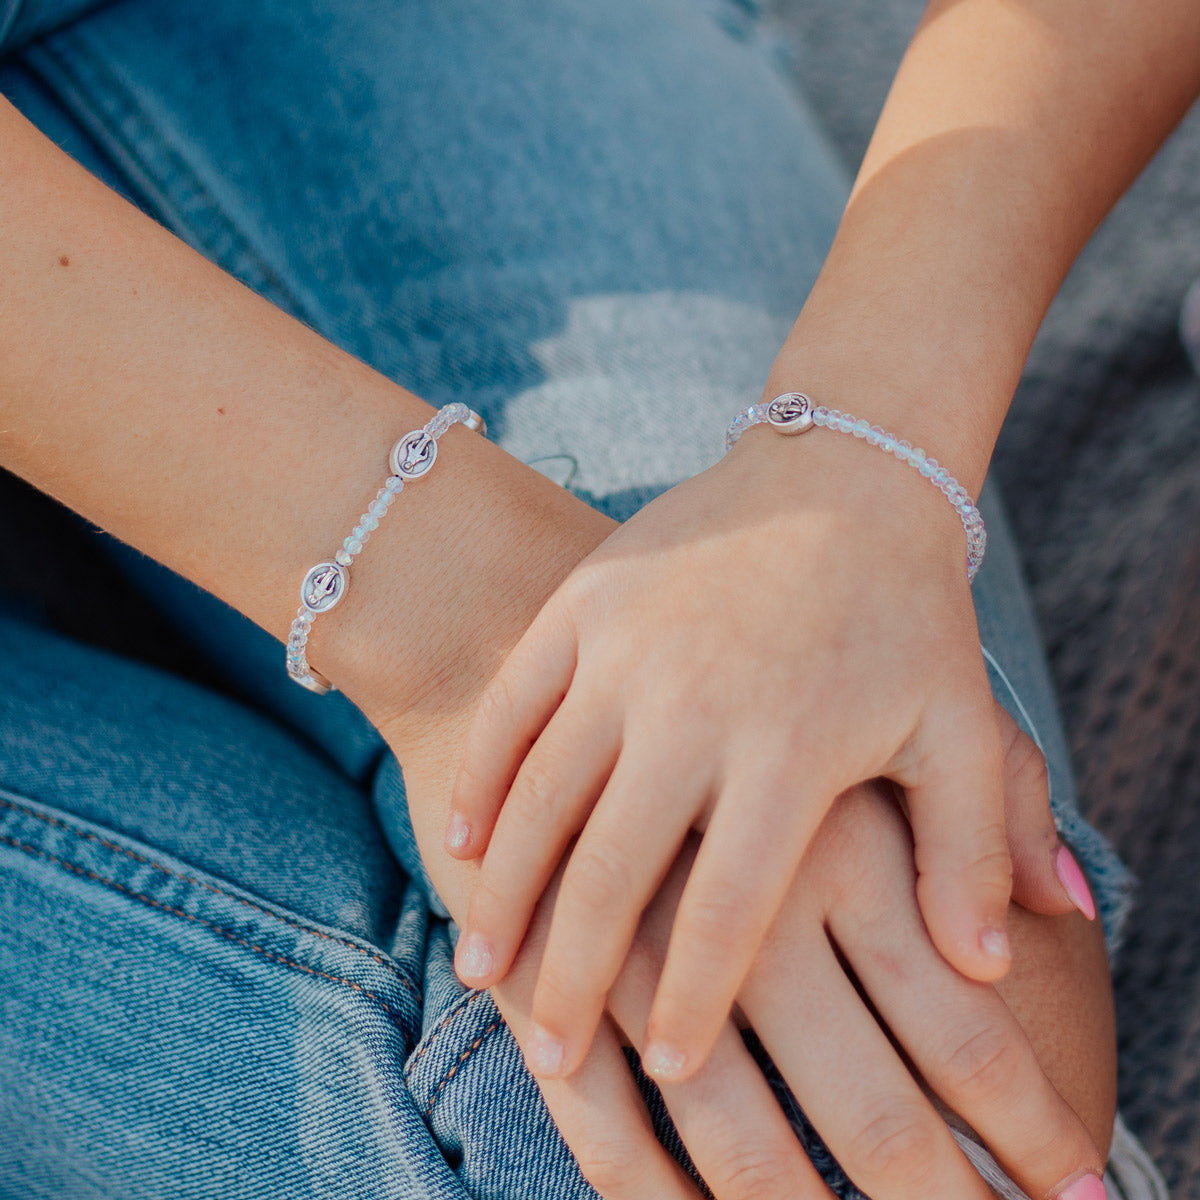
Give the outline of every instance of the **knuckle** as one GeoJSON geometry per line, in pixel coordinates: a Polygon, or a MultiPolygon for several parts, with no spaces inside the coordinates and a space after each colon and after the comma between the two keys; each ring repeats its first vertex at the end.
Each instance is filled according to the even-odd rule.
{"type": "Polygon", "coordinates": [[[797,1193],[797,1172],[793,1158],[779,1146],[756,1143],[751,1138],[740,1138],[737,1142],[725,1145],[710,1167],[706,1163],[706,1172],[719,1187],[721,1197],[729,1196],[733,1200],[787,1200],[797,1193]]]}
{"type": "Polygon", "coordinates": [[[578,1165],[585,1178],[603,1196],[618,1196],[631,1192],[636,1194],[648,1180],[649,1169],[645,1161],[647,1156],[637,1153],[635,1140],[623,1135],[593,1135],[584,1143],[573,1148],[578,1165]]]}
{"type": "Polygon", "coordinates": [[[972,1033],[947,1056],[943,1066],[943,1074],[947,1088],[961,1101],[984,1105],[1014,1098],[1025,1091],[1021,1087],[1025,1057],[1019,1044],[1007,1031],[991,1027],[985,1027],[972,1033]]]}
{"type": "Polygon", "coordinates": [[[1007,788],[1022,795],[1040,795],[1045,798],[1047,820],[1049,816],[1048,803],[1049,799],[1048,770],[1045,757],[1033,741],[1020,733],[1006,748],[1004,760],[1004,769],[1007,788]]]}
{"type": "Polygon", "coordinates": [[[547,961],[542,967],[538,977],[534,1005],[535,1018],[541,1024],[562,1033],[567,1032],[570,1025],[581,1020],[583,1009],[581,998],[585,984],[576,975],[564,973],[557,962],[547,961]]]}
{"type": "Polygon", "coordinates": [[[1007,844],[1006,830],[1002,823],[987,822],[974,830],[967,845],[949,838],[933,846],[928,838],[916,843],[914,859],[918,873],[923,878],[952,879],[971,894],[987,891],[1003,892],[1006,900],[1012,883],[1012,864],[1007,844]]]}
{"type": "Polygon", "coordinates": [[[478,817],[480,808],[493,808],[492,797],[496,789],[495,779],[489,774],[485,774],[472,755],[467,754],[460,765],[454,781],[452,793],[452,805],[456,809],[478,817]]]}
{"type": "Polygon", "coordinates": [[[964,872],[966,879],[973,881],[982,889],[995,889],[1003,892],[1003,897],[1006,901],[1011,891],[1012,879],[1012,862],[1007,846],[1006,833],[1002,824],[983,830],[982,837],[984,846],[964,872]]]}
{"type": "Polygon", "coordinates": [[[511,898],[504,890],[498,881],[493,880],[486,871],[480,873],[471,896],[468,911],[468,925],[486,936],[493,935],[497,918],[507,914],[511,911],[511,898]]]}
{"type": "Polygon", "coordinates": [[[708,946],[727,946],[738,938],[742,930],[747,907],[739,893],[730,887],[709,888],[694,897],[681,908],[678,920],[679,932],[687,941],[708,946]]]}
{"type": "Polygon", "coordinates": [[[479,702],[477,720],[478,727],[489,730],[504,727],[511,724],[515,708],[510,687],[502,675],[493,679],[484,691],[479,702]]]}
{"type": "Polygon", "coordinates": [[[630,898],[634,892],[631,866],[625,855],[616,847],[606,844],[575,850],[562,886],[574,896],[575,902],[588,911],[597,912],[609,911],[630,898]]]}
{"type": "Polygon", "coordinates": [[[541,830],[554,813],[560,792],[560,783],[558,775],[543,756],[536,755],[527,759],[521,768],[507,802],[526,827],[541,830]]]}
{"type": "Polygon", "coordinates": [[[881,1107],[852,1139],[848,1169],[853,1175],[856,1165],[864,1178],[885,1180],[898,1191],[907,1190],[924,1194],[932,1182],[939,1144],[932,1116],[911,1100],[893,1100],[881,1107]]]}

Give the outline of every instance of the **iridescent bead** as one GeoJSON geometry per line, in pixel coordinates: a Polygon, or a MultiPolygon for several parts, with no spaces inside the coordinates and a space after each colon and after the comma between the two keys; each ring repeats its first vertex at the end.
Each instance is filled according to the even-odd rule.
{"type": "Polygon", "coordinates": [[[351,554],[344,548],[339,549],[335,555],[335,561],[342,566],[351,566],[353,561],[351,554]]]}
{"type": "Polygon", "coordinates": [[[866,421],[860,419],[853,425],[852,430],[853,435],[859,439],[865,438],[870,432],[870,426],[866,421]]]}
{"type": "Polygon", "coordinates": [[[343,546],[351,555],[356,555],[362,551],[362,541],[355,539],[352,535],[344,539],[343,546]]]}

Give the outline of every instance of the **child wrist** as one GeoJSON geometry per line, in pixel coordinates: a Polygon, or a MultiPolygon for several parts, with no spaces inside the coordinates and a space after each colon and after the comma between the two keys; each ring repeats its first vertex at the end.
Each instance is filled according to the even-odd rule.
{"type": "Polygon", "coordinates": [[[334,608],[349,590],[349,568],[407,483],[424,477],[433,467],[438,451],[438,439],[454,424],[461,423],[483,435],[487,430],[481,416],[459,402],[442,407],[425,426],[404,435],[393,447],[389,456],[390,473],[374,499],[332,559],[315,564],[306,572],[300,588],[300,606],[290,628],[285,663],[289,677],[299,685],[317,694],[326,694],[335,689],[328,679],[312,669],[307,660],[307,642],[316,617],[334,608]]]}

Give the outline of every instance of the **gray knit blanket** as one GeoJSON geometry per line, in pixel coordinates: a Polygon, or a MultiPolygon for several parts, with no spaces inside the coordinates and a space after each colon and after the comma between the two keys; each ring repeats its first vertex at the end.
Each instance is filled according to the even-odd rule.
{"type": "MultiPolygon", "coordinates": [[[[1059,695],[1086,813],[1115,843],[1140,880],[1138,898],[1116,965],[1122,1110],[1161,1169],[1177,1200],[1200,1196],[1200,382],[1179,337],[1179,314],[1187,289],[1200,275],[1200,111],[1193,111],[1088,246],[1045,320],[994,461],[1020,542],[1059,695]]],[[[852,170],[860,159],[895,68],[923,6],[921,0],[765,0],[762,17],[790,55],[793,71],[852,170]]]]}

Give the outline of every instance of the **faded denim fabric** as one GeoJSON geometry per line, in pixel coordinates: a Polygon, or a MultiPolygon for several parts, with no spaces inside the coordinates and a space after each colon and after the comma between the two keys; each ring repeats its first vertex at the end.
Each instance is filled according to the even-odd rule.
{"type": "MultiPolygon", "coordinates": [[[[209,0],[203,5],[120,0],[70,23],[80,4],[8,4],[0,90],[90,169],[248,285],[434,403],[467,399],[507,449],[555,473],[618,518],[717,458],[728,418],[751,400],[817,272],[847,192],[841,168],[743,3],[693,0],[443,0],[439,3],[209,0]]],[[[6,1200],[117,1198],[590,1198],[489,995],[463,990],[451,971],[452,930],[428,888],[409,825],[400,767],[344,697],[313,698],[286,681],[280,645],[194,587],[115,545],[111,550],[228,681],[226,695],[75,643],[16,619],[0,618],[6,685],[0,692],[0,1192],[6,1200]]],[[[1037,729],[1050,757],[1056,808],[1112,919],[1119,901],[1120,866],[1076,814],[1062,735],[1001,513],[986,498],[992,550],[975,586],[985,640],[1022,701],[995,675],[999,696],[1037,729]]]]}

